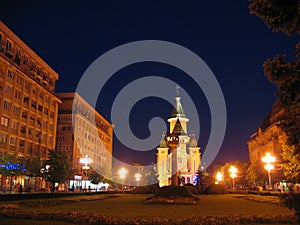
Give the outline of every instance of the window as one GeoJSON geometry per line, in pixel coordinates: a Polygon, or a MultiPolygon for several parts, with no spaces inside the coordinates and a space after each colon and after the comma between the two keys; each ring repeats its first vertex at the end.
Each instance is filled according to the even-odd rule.
{"type": "Polygon", "coordinates": [[[6,117],[2,116],[1,119],[1,125],[7,127],[8,127],[9,123],[9,119],[6,117]]]}
{"type": "Polygon", "coordinates": [[[11,106],[11,103],[7,102],[9,101],[4,100],[3,105],[4,109],[9,110],[10,110],[11,106]]]}
{"type": "Polygon", "coordinates": [[[44,114],[47,115],[48,115],[48,110],[49,112],[48,108],[44,108],[44,114]]]}
{"type": "Polygon", "coordinates": [[[21,139],[20,138],[19,145],[20,147],[25,146],[25,140],[21,139]]]}
{"type": "Polygon", "coordinates": [[[20,131],[22,134],[26,134],[26,126],[24,125],[22,125],[20,131]]]}
{"type": "Polygon", "coordinates": [[[30,89],[31,84],[28,82],[25,83],[25,87],[27,90],[31,90],[30,89]]]}
{"type": "Polygon", "coordinates": [[[10,139],[9,143],[11,146],[15,146],[16,142],[16,137],[11,136],[10,139]]]}
{"type": "Polygon", "coordinates": [[[16,54],[15,55],[17,59],[20,55],[20,49],[16,48],[16,54]]]}
{"type": "Polygon", "coordinates": [[[42,105],[38,105],[38,109],[41,113],[43,110],[43,106],[42,105]]]}
{"type": "Polygon", "coordinates": [[[11,43],[8,39],[6,42],[6,50],[10,50],[12,47],[12,41],[11,43]]]}
{"type": "Polygon", "coordinates": [[[14,106],[14,112],[15,114],[19,114],[20,111],[20,107],[16,106],[14,106]]]}
{"type": "Polygon", "coordinates": [[[0,143],[6,143],[7,137],[7,135],[2,133],[0,133],[0,143]]]}
{"type": "Polygon", "coordinates": [[[49,103],[50,101],[50,97],[51,96],[47,95],[46,94],[45,101],[49,103]]]}
{"type": "Polygon", "coordinates": [[[21,85],[23,84],[23,78],[19,76],[17,78],[17,83],[21,85]]]}
{"type": "Polygon", "coordinates": [[[54,118],[54,112],[52,110],[50,113],[50,117],[53,118],[54,118]]]}
{"type": "Polygon", "coordinates": [[[12,124],[12,128],[13,130],[17,130],[18,128],[18,122],[17,121],[13,121],[12,124]]]}
{"type": "Polygon", "coordinates": [[[7,94],[11,94],[12,92],[12,87],[8,85],[6,85],[6,89],[5,90],[7,94]]]}
{"type": "Polygon", "coordinates": [[[28,57],[25,55],[24,54],[23,64],[27,64],[28,62],[28,57]]]}
{"type": "Polygon", "coordinates": [[[37,107],[37,102],[36,101],[32,101],[31,106],[32,108],[36,109],[37,107]]]}
{"type": "Polygon", "coordinates": [[[17,90],[15,90],[15,96],[14,94],[15,99],[21,99],[21,93],[17,90]]]}
{"type": "Polygon", "coordinates": [[[12,72],[13,71],[8,70],[7,75],[9,78],[13,79],[14,77],[14,76],[12,72]]]}

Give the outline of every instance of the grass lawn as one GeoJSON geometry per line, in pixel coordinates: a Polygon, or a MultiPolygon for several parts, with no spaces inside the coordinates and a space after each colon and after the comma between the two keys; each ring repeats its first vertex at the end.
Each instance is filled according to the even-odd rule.
{"type": "Polygon", "coordinates": [[[197,205],[168,205],[146,204],[145,198],[151,195],[123,195],[115,198],[108,198],[104,200],[89,201],[85,201],[38,209],[42,212],[51,212],[60,211],[64,212],[73,211],[81,211],[94,212],[111,216],[123,218],[137,218],[137,217],[146,219],[161,218],[171,219],[186,218],[191,216],[226,215],[263,215],[267,214],[272,215],[289,215],[294,213],[285,207],[277,204],[262,203],[246,200],[247,199],[238,198],[228,195],[208,195],[200,196],[200,200],[197,205]]]}
{"type": "MultiPolygon", "coordinates": [[[[54,212],[92,212],[120,218],[136,218],[151,219],[160,218],[169,219],[188,218],[192,216],[212,216],[235,215],[251,216],[252,215],[291,215],[294,213],[285,207],[279,204],[275,204],[256,202],[230,195],[199,195],[200,200],[197,205],[190,205],[146,204],[146,198],[151,195],[116,195],[112,198],[101,198],[98,200],[74,202],[56,206],[39,208],[26,208],[26,210],[38,210],[41,212],[49,213],[54,212]]],[[[4,220],[0,218],[0,224],[10,225],[14,224],[31,225],[39,224],[44,225],[52,224],[63,225],[70,225],[70,223],[43,221],[20,220],[10,219],[4,220]]]]}

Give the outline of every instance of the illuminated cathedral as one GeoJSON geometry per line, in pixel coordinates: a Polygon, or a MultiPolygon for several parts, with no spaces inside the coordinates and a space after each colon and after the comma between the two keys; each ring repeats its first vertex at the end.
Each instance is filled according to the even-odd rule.
{"type": "MultiPolygon", "coordinates": [[[[177,172],[179,179],[178,178],[179,185],[189,184],[187,183],[195,184],[197,177],[197,172],[201,166],[200,151],[200,147],[198,146],[198,142],[194,134],[188,135],[187,122],[188,124],[189,120],[186,116],[181,103],[179,95],[177,90],[177,96],[175,99],[176,101],[171,114],[170,118],[168,118],[170,134],[175,133],[178,135],[179,139],[178,145],[176,149],[177,153],[177,172]]],[[[162,139],[158,148],[157,149],[157,170],[159,183],[159,187],[171,185],[172,169],[172,152],[167,142],[167,138],[168,134],[163,134],[162,139]]]]}

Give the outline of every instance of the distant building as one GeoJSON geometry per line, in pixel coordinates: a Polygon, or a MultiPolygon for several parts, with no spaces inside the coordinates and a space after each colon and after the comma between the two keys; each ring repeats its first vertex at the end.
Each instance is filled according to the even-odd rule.
{"type": "MultiPolygon", "coordinates": [[[[179,141],[179,145],[177,148],[177,160],[178,174],[182,185],[189,183],[194,184],[197,176],[196,173],[199,169],[201,164],[200,153],[200,148],[198,145],[196,137],[192,134],[190,137],[188,134],[187,124],[189,120],[186,116],[182,107],[179,95],[174,99],[176,100],[175,105],[170,118],[168,120],[170,127],[170,134],[176,129],[180,129],[179,141]]],[[[172,155],[171,150],[167,144],[166,138],[167,134],[164,134],[160,143],[160,145],[157,149],[157,169],[159,184],[159,186],[166,186],[171,184],[172,168],[172,155]]]]}
{"type": "Polygon", "coordinates": [[[263,164],[262,159],[265,155],[268,152],[276,157],[276,161],[274,165],[276,167],[272,173],[276,173],[279,180],[282,175],[282,171],[280,165],[282,162],[281,151],[282,153],[282,146],[286,141],[286,135],[278,126],[279,118],[284,115],[284,111],[281,107],[278,100],[273,106],[269,116],[266,119],[262,127],[258,128],[257,132],[251,135],[250,139],[247,143],[249,152],[250,163],[253,164],[259,162],[263,164]]]}
{"type": "MultiPolygon", "coordinates": [[[[48,157],[48,151],[55,148],[57,117],[58,107],[60,100],[54,95],[55,84],[59,76],[55,71],[21,40],[7,27],[0,21],[0,118],[0,160],[4,158],[12,159],[14,164],[23,164],[27,158],[39,157],[43,160],[48,157]]],[[[30,177],[18,176],[13,176],[11,180],[13,188],[15,184],[22,184],[25,191],[30,184],[30,177]]],[[[0,173],[1,188],[10,187],[10,179],[0,173]]]]}
{"type": "Polygon", "coordinates": [[[77,171],[77,175],[83,175],[82,166],[79,159],[88,156],[93,161],[90,165],[92,168],[103,175],[109,176],[112,166],[112,154],[113,132],[113,125],[111,124],[103,117],[77,93],[57,93],[57,96],[61,99],[62,103],[59,107],[57,131],[57,140],[56,145],[58,150],[65,151],[71,156],[72,164],[73,168],[77,171]],[[93,122],[93,115],[95,120],[95,125],[93,122]]]}

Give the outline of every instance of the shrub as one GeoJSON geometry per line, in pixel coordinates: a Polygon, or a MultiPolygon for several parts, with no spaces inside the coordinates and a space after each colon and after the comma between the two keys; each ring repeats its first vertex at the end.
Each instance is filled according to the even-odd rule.
{"type": "Polygon", "coordinates": [[[192,184],[185,184],[185,186],[188,190],[189,191],[193,194],[199,194],[199,193],[196,187],[192,184]]]}
{"type": "Polygon", "coordinates": [[[155,195],[149,198],[147,198],[147,203],[154,203],[183,204],[195,204],[198,199],[197,197],[193,196],[193,194],[184,186],[164,186],[157,191],[155,195]]]}
{"type": "Polygon", "coordinates": [[[205,191],[206,194],[227,194],[228,192],[227,190],[223,185],[219,184],[213,184],[209,186],[205,191]]]}
{"type": "Polygon", "coordinates": [[[281,198],[285,204],[289,209],[291,209],[295,210],[295,214],[297,217],[297,222],[300,223],[300,193],[288,193],[290,194],[281,195],[281,198]]]}

